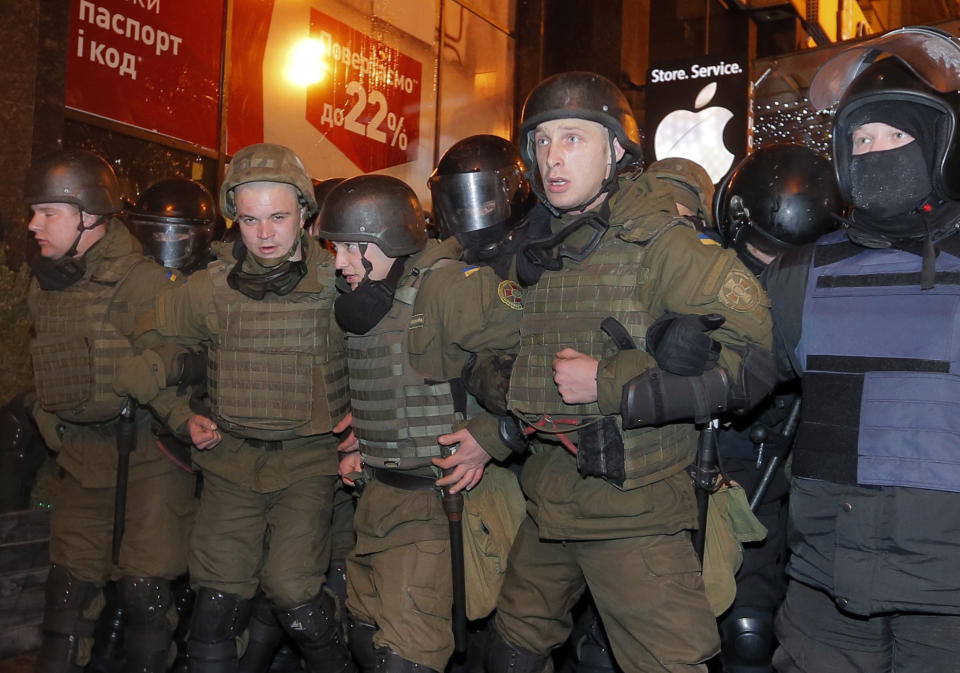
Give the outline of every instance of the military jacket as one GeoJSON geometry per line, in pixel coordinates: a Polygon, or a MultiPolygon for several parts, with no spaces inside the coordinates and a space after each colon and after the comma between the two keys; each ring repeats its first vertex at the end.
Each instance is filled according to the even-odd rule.
{"type": "MultiPolygon", "coordinates": [[[[670,533],[696,525],[693,493],[683,469],[694,457],[697,435],[693,424],[684,423],[626,431],[623,436],[629,470],[622,490],[598,478],[579,476],[575,459],[550,435],[608,415],[618,422],[622,388],[631,379],[656,363],[645,350],[645,332],[650,323],[668,311],[678,313],[720,313],[727,321],[710,335],[722,344],[771,346],[771,325],[766,294],[732,251],[724,251],[714,240],[699,234],[676,214],[672,192],[656,179],[646,177],[623,179],[610,204],[610,226],[596,249],[580,263],[564,258],[564,269],[546,273],[526,294],[521,349],[510,382],[510,405],[526,422],[539,424],[543,431],[524,472],[524,487],[543,538],[600,539],[639,534],[670,533]],[[552,361],[557,351],[567,346],[598,359],[598,402],[587,405],[565,405],[553,381],[552,361]],[[613,315],[627,328],[639,348],[620,351],[600,329],[600,320],[613,315]],[[654,516],[627,516],[652,510],[654,500],[659,502],[654,516]]],[[[741,362],[734,350],[724,348],[719,363],[736,377],[741,362]]],[[[574,248],[586,241],[593,232],[582,230],[571,235],[566,244],[574,248]]],[[[573,216],[553,220],[555,232],[573,216]]]]}
{"type": "MultiPolygon", "coordinates": [[[[335,297],[333,257],[311,238],[303,236],[307,274],[288,296],[269,295],[257,302],[228,287],[225,279],[235,262],[226,245],[215,248],[220,260],[193,274],[185,285],[156,299],[152,326],[161,334],[189,341],[199,340],[209,347],[209,379],[214,419],[224,439],[213,449],[193,452],[195,464],[237,484],[259,492],[279,490],[304,477],[337,473],[336,439],[329,430],[348,410],[342,335],[333,318],[332,304],[335,297]]],[[[170,426],[182,433],[194,411],[184,405],[170,415],[170,426]]]]}
{"type": "MultiPolygon", "coordinates": [[[[40,427],[57,436],[44,436],[49,446],[60,447],[58,463],[86,487],[105,488],[114,486],[117,461],[116,433],[119,413],[125,400],[114,393],[112,385],[118,361],[144,347],[155,345],[160,341],[156,336],[131,341],[137,315],[147,309],[158,294],[172,285],[164,269],[140,255],[141,246],[119,220],[111,219],[106,225],[106,234],[85,253],[86,273],[78,282],[61,290],[42,290],[34,279],[29,291],[28,303],[35,326],[36,336],[31,346],[38,397],[35,411],[40,427]]],[[[138,447],[131,455],[130,479],[149,477],[166,469],[165,458],[156,447],[150,428],[150,415],[144,410],[137,411],[138,447]]]]}
{"type": "MultiPolygon", "coordinates": [[[[404,371],[378,377],[363,376],[358,383],[351,368],[351,394],[356,398],[352,405],[363,408],[362,402],[381,397],[396,401],[393,418],[404,419],[408,405],[423,408],[421,397],[408,394],[412,388],[399,389],[398,381],[402,378],[414,388],[425,386],[449,389],[447,382],[457,377],[472,354],[496,354],[516,352],[519,344],[519,326],[522,313],[522,300],[516,282],[501,279],[487,266],[473,266],[457,261],[462,251],[456,240],[451,238],[441,243],[430,241],[424,251],[407,262],[406,277],[400,281],[395,309],[372,332],[382,327],[396,327],[400,313],[409,315],[395,344],[402,357],[394,365],[402,364],[404,371]],[[410,282],[415,269],[430,269],[421,283],[410,282]],[[411,293],[402,290],[417,284],[416,298],[409,304],[411,293]]],[[[358,533],[358,552],[367,554],[391,546],[448,538],[448,524],[439,507],[435,509],[436,516],[426,515],[418,499],[406,492],[385,489],[377,491],[377,507],[359,510],[355,523],[358,533]]],[[[437,436],[466,426],[486,450],[488,436],[478,429],[491,417],[468,403],[465,421],[456,421],[454,413],[432,416],[423,425],[435,425],[421,443],[425,448],[430,440],[434,447],[423,454],[439,455],[437,436]]],[[[369,340],[347,335],[351,366],[364,361],[364,348],[379,348],[369,340]]],[[[355,427],[362,451],[367,452],[370,445],[364,438],[364,427],[355,427]]],[[[354,409],[354,426],[363,426],[362,413],[354,409]]],[[[451,395],[437,395],[436,399],[452,407],[451,395]]],[[[402,423],[390,421],[381,426],[385,433],[387,426],[402,427],[402,423]]],[[[418,468],[418,472],[431,473],[437,468],[418,468]]],[[[499,448],[491,445],[491,455],[499,448]]],[[[383,440],[378,436],[377,450],[383,440]]]]}

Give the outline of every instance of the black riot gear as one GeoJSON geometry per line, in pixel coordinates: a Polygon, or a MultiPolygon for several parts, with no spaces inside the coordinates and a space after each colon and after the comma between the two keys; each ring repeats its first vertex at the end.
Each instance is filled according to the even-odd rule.
{"type": "Polygon", "coordinates": [[[155,183],[144,192],[135,207],[128,211],[127,219],[129,228],[142,244],[145,254],[164,266],[189,273],[203,265],[209,255],[209,248],[214,232],[215,209],[213,196],[202,184],[183,178],[172,178],[155,183]]]}
{"type": "Polygon", "coordinates": [[[498,256],[500,246],[507,234],[517,226],[531,206],[529,184],[524,177],[525,167],[518,151],[509,141],[494,135],[476,135],[462,139],[445,152],[428,183],[432,193],[434,210],[441,240],[455,235],[464,248],[464,258],[470,262],[481,261],[498,256]]]}
{"type": "Polygon", "coordinates": [[[383,175],[363,175],[346,180],[334,188],[327,197],[320,215],[320,236],[334,242],[375,243],[388,257],[401,257],[419,252],[426,244],[427,238],[425,221],[418,198],[412,189],[404,182],[396,178],[383,175]]]}
{"type": "Polygon", "coordinates": [[[575,211],[588,207],[600,194],[615,191],[617,169],[642,159],[642,143],[638,126],[630,105],[620,90],[609,80],[595,73],[583,72],[569,72],[555,75],[541,82],[528,96],[523,106],[519,140],[520,152],[528,167],[527,175],[533,190],[549,210],[558,216],[560,211],[548,203],[537,166],[534,139],[535,128],[541,123],[558,119],[577,118],[599,123],[607,129],[610,135],[611,166],[613,167],[598,193],[583,204],[562,210],[575,211]],[[616,160],[613,144],[614,137],[626,151],[620,161],[616,160]]]}
{"type": "Polygon", "coordinates": [[[830,162],[807,147],[790,144],[778,144],[763,147],[741,161],[719,187],[714,203],[714,217],[724,245],[734,248],[748,267],[757,272],[765,265],[747,249],[747,243],[762,253],[772,255],[809,243],[837,228],[839,223],[834,216],[843,212],[843,202],[838,191],[830,162]]]}

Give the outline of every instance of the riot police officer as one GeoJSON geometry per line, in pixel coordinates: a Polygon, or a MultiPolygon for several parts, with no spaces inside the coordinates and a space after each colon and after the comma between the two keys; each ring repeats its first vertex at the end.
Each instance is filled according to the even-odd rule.
{"type": "Polygon", "coordinates": [[[779,646],[773,664],[779,671],[920,671],[956,669],[960,646],[960,591],[954,577],[960,558],[960,486],[954,454],[958,435],[953,408],[957,399],[957,272],[960,268],[960,175],[957,171],[957,93],[960,88],[960,42],[935,28],[907,27],[840,52],[824,64],[810,84],[810,102],[823,109],[835,103],[833,159],[840,193],[853,206],[840,231],[828,234],[800,253],[787,253],[764,272],[775,312],[775,338],[784,368],[801,376],[803,407],[793,454],[790,494],[791,552],[787,595],[775,621],[779,646]]]}
{"type": "Polygon", "coordinates": [[[355,670],[340,635],[336,599],[324,587],[324,572],[329,560],[329,524],[336,481],[337,441],[330,430],[348,409],[342,335],[333,321],[334,279],[333,260],[302,227],[316,208],[313,186],[299,158],[288,147],[258,143],[235,153],[220,192],[221,213],[238,223],[238,241],[214,247],[219,260],[198,272],[181,288],[158,299],[152,319],[155,331],[206,343],[209,353],[208,381],[210,408],[200,413],[184,407],[169,422],[176,431],[188,434],[197,449],[193,459],[203,472],[204,486],[190,551],[190,575],[198,593],[188,648],[190,672],[221,671],[236,665],[237,637],[246,625],[254,593],[261,587],[278,621],[294,639],[311,672],[355,670]]]}
{"type": "MultiPolygon", "coordinates": [[[[51,525],[50,556],[52,565],[47,581],[43,639],[37,663],[39,673],[77,671],[90,657],[92,627],[101,590],[107,580],[116,578],[124,614],[126,670],[164,672],[176,617],[170,589],[171,580],[186,571],[186,538],[193,511],[194,477],[167,460],[152,440],[150,414],[134,407],[115,391],[119,359],[135,355],[131,339],[137,314],[151,304],[155,296],[171,284],[162,268],[140,255],[140,245],[118,218],[122,209],[119,186],[113,170],[101,157],[87,151],[61,151],[40,159],[31,166],[25,192],[33,213],[29,226],[41,250],[30,263],[36,277],[29,291],[28,302],[36,331],[32,351],[37,397],[34,413],[47,445],[57,451],[61,474],[51,525]],[[128,469],[118,457],[118,444],[129,457],[128,469]],[[114,555],[111,533],[117,541],[123,541],[114,555]],[[117,488],[128,497],[117,499],[117,488]]],[[[156,345],[159,339],[148,337],[137,341],[137,347],[156,345]]],[[[170,400],[162,393],[155,401],[160,411],[170,400]]]]}
{"type": "MultiPolygon", "coordinates": [[[[771,398],[746,414],[729,415],[717,437],[723,476],[743,486],[768,534],[763,541],[743,544],[743,563],[736,575],[737,589],[734,604],[720,619],[722,648],[720,657],[725,673],[766,673],[773,670],[770,663],[776,643],[773,631],[773,619],[786,591],[787,480],[782,468],[791,441],[788,419],[798,399],[798,387],[793,382],[779,385],[771,398]]],[[[722,243],[734,249],[747,267],[758,273],[777,255],[807,244],[838,227],[842,203],[830,163],[814,151],[801,145],[780,144],[764,146],[740,162],[720,186],[714,208],[722,243]]]]}
{"type": "Polygon", "coordinates": [[[198,182],[182,178],[171,178],[157,182],[144,191],[136,205],[127,211],[127,222],[132,232],[142,244],[146,255],[165,267],[178,270],[188,275],[210,262],[210,245],[213,238],[216,215],[213,197],[206,188],[198,182]]]}
{"type": "Polygon", "coordinates": [[[565,641],[570,629],[570,609],[589,584],[619,665],[626,671],[697,668],[719,648],[715,620],[703,589],[699,565],[687,531],[697,524],[695,497],[685,467],[693,456],[697,437],[691,419],[706,420],[712,411],[697,406],[701,391],[725,408],[732,395],[754,403],[769,390],[766,383],[770,324],[762,289],[730,252],[701,243],[693,226],[678,217],[672,191],[656,178],[617,171],[640,158],[639,128],[622,93],[610,81],[591,73],[564,73],[547,79],[533,90],[524,105],[519,143],[533,188],[553,217],[520,248],[517,273],[527,286],[520,351],[510,377],[507,405],[536,437],[523,476],[529,511],[513,547],[495,618],[496,636],[488,651],[488,671],[541,671],[551,649],[565,641]],[[722,364],[682,378],[657,367],[649,354],[634,347],[645,342],[649,324],[666,312],[721,313],[727,323],[712,334],[724,344],[718,356],[722,364]]]}
{"type": "MultiPolygon", "coordinates": [[[[451,617],[455,588],[452,580],[450,527],[437,486],[452,495],[490,484],[490,454],[509,455],[493,431],[493,443],[480,443],[483,413],[470,405],[459,375],[470,354],[482,351],[510,352],[516,349],[521,301],[516,282],[499,279],[489,267],[463,266],[461,246],[455,237],[428,241],[424,219],[415,193],[400,179],[372,174],[346,180],[331,192],[320,215],[321,235],[337,246],[336,264],[350,290],[336,300],[336,316],[346,332],[353,428],[357,443],[345,446],[339,472],[351,484],[361,473],[366,483],[355,517],[357,544],[347,563],[351,647],[364,672],[443,671],[454,647],[451,617]]],[[[519,511],[523,505],[514,477],[507,472],[519,511]]]]}

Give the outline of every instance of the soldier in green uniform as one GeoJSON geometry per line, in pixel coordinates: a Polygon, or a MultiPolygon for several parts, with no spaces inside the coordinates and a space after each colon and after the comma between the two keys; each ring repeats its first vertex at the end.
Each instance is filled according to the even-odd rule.
{"type": "Polygon", "coordinates": [[[509,353],[517,348],[521,300],[516,282],[498,278],[491,268],[461,263],[462,247],[456,238],[428,242],[422,212],[415,194],[405,183],[389,176],[371,175],[348,179],[330,192],[320,216],[321,236],[337,245],[336,266],[351,289],[336,300],[336,315],[346,332],[354,444],[345,443],[339,472],[351,482],[361,470],[366,484],[355,515],[356,547],[348,560],[347,573],[351,647],[364,672],[443,671],[454,645],[451,623],[453,593],[448,523],[437,486],[445,486],[454,494],[478,485],[491,455],[478,440],[485,416],[472,409],[458,376],[472,353],[509,353]]]}
{"type": "Polygon", "coordinates": [[[754,404],[773,387],[770,324],[765,294],[732,252],[702,242],[688,220],[678,217],[673,192],[657,178],[616,172],[640,156],[639,131],[626,99],[610,81],[591,73],[566,73],[544,80],[529,96],[523,109],[520,145],[534,188],[550,215],[540,230],[532,228],[518,255],[518,273],[525,290],[520,350],[510,376],[507,405],[536,438],[522,477],[529,513],[513,546],[497,608],[495,636],[488,648],[488,671],[540,672],[551,650],[565,641],[571,627],[570,609],[587,587],[592,593],[618,663],[626,671],[706,670],[704,662],[719,650],[719,637],[689,533],[697,524],[696,498],[686,467],[694,457],[697,441],[695,424],[724,409],[754,404]],[[679,314],[710,315],[698,329],[715,329],[696,359],[686,360],[681,346],[691,336],[679,314]],[[642,348],[656,345],[660,364],[642,348]]]}
{"type": "MultiPolygon", "coordinates": [[[[103,604],[101,589],[109,579],[117,580],[124,617],[125,671],[164,672],[177,616],[170,591],[171,580],[186,571],[186,545],[194,509],[195,476],[170,462],[155,445],[149,412],[137,409],[132,416],[136,442],[129,463],[124,533],[117,566],[111,558],[118,465],[118,430],[127,400],[114,392],[120,361],[135,354],[131,338],[138,313],[147,309],[157,294],[171,284],[164,269],[140,255],[141,246],[116,216],[122,208],[118,183],[111,167],[98,155],[81,151],[61,151],[35,162],[29,173],[25,197],[34,212],[29,224],[41,251],[30,263],[36,277],[27,297],[36,333],[31,349],[36,385],[35,417],[48,446],[59,452],[60,480],[51,523],[50,555],[52,564],[47,581],[43,639],[36,668],[39,673],[78,672],[91,656],[93,625],[103,604]]],[[[137,340],[137,348],[158,345],[156,337],[137,340]]],[[[156,401],[158,410],[171,400],[162,395],[156,401]]]]}
{"type": "Polygon", "coordinates": [[[329,562],[331,506],[337,482],[337,442],[331,428],[349,409],[342,333],[336,328],[332,310],[335,295],[333,258],[303,229],[304,220],[317,209],[312,185],[299,158],[287,147],[262,143],[243,148],[234,155],[220,192],[221,212],[240,227],[237,242],[214,249],[219,259],[192,276],[187,284],[158,298],[153,314],[143,321],[161,334],[204,341],[209,351],[208,384],[211,409],[199,413],[183,408],[169,420],[172,428],[189,434],[196,448],[193,459],[203,473],[204,487],[189,555],[191,580],[198,592],[188,650],[190,672],[236,671],[237,637],[247,624],[252,600],[259,584],[283,628],[294,638],[311,672],[355,670],[339,632],[335,599],[324,587],[324,570],[329,562]]]}

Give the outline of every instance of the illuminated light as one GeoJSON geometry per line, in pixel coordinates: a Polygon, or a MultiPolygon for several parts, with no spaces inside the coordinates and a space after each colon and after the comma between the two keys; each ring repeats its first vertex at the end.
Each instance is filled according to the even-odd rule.
{"type": "Polygon", "coordinates": [[[290,50],[288,57],[285,76],[289,82],[297,86],[308,86],[323,81],[330,69],[327,50],[322,42],[313,38],[304,38],[296,43],[290,50]]]}

